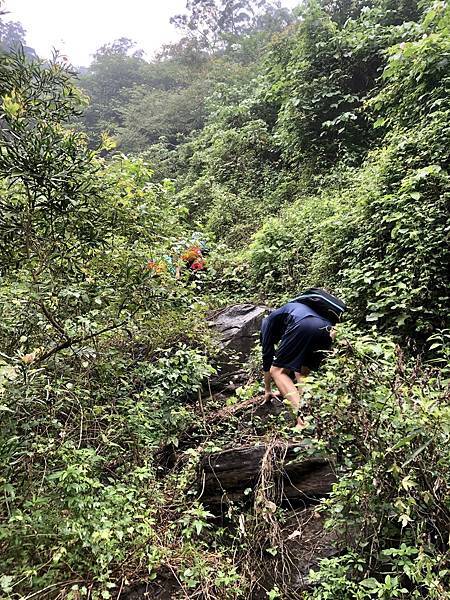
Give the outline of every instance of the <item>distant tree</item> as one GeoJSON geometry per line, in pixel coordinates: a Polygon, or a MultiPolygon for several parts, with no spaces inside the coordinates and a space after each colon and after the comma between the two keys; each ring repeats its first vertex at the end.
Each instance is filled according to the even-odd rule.
{"type": "Polygon", "coordinates": [[[137,44],[132,40],[126,37],[122,37],[100,47],[94,55],[94,59],[98,60],[106,56],[130,56],[134,58],[142,59],[144,52],[142,49],[133,50],[137,44]]]}
{"type": "Polygon", "coordinates": [[[259,60],[272,34],[285,28],[293,19],[292,13],[273,0],[188,0],[189,14],[176,16],[173,20],[186,34],[179,42],[164,46],[153,62],[145,62],[142,50],[137,50],[134,42],[127,38],[121,38],[103,46],[95,53],[93,63],[81,77],[81,84],[92,101],[83,119],[83,126],[96,141],[105,130],[119,137],[124,152],[144,150],[162,138],[173,144],[178,144],[192,132],[203,127],[207,116],[207,99],[213,92],[215,85],[234,76],[234,67],[249,66],[259,60]],[[217,69],[218,62],[223,61],[217,69]]]}
{"type": "Polygon", "coordinates": [[[121,38],[111,43],[104,45],[95,53],[93,61],[86,73],[81,78],[81,85],[91,99],[91,103],[84,117],[84,123],[89,132],[95,136],[99,136],[102,131],[107,130],[114,132],[121,121],[121,115],[120,110],[125,101],[130,89],[145,83],[146,79],[145,71],[147,64],[142,57],[143,53],[141,50],[134,50],[136,44],[128,38],[121,38]]]}
{"type": "Polygon", "coordinates": [[[276,5],[271,6],[269,4],[262,13],[257,16],[254,22],[254,29],[258,31],[263,31],[269,33],[274,33],[282,30],[294,21],[294,16],[291,10],[285,7],[281,7],[276,5]]]}
{"type": "Polygon", "coordinates": [[[108,80],[108,86],[114,86],[113,94],[122,87],[129,87],[134,84],[143,82],[143,77],[142,68],[145,64],[143,57],[143,50],[139,49],[135,49],[137,43],[127,38],[120,38],[112,42],[104,45],[98,49],[94,55],[94,59],[89,68],[89,72],[96,76],[98,82],[108,80]]]}
{"type": "Polygon", "coordinates": [[[25,31],[23,27],[20,22],[16,22],[12,21],[7,22],[2,19],[0,21],[0,40],[3,47],[9,49],[18,44],[25,44],[25,31]]]}
{"type": "Polygon", "coordinates": [[[181,65],[194,69],[204,64],[210,59],[210,55],[206,51],[204,46],[198,39],[191,37],[182,37],[178,42],[163,45],[161,49],[156,56],[157,60],[164,61],[171,60],[175,61],[181,65]]]}
{"type": "Polygon", "coordinates": [[[205,99],[210,91],[211,83],[198,78],[192,85],[184,88],[167,91],[155,89],[150,91],[143,86],[131,93],[129,103],[123,108],[122,119],[123,124],[118,131],[122,148],[128,152],[137,152],[145,150],[151,145],[157,143],[162,138],[171,145],[175,145],[191,132],[203,128],[206,116],[205,99]]]}
{"type": "Polygon", "coordinates": [[[36,52],[33,48],[26,46],[25,35],[25,31],[21,23],[16,21],[6,21],[3,17],[6,13],[1,10],[2,4],[0,4],[0,51],[9,52],[19,47],[23,47],[25,55],[33,58],[37,58],[36,52]]]}
{"type": "Polygon", "coordinates": [[[195,41],[185,38],[185,42],[165,47],[153,62],[144,61],[142,50],[136,50],[134,42],[126,38],[121,38],[99,48],[90,67],[79,79],[91,102],[83,117],[83,126],[94,140],[94,146],[103,131],[107,131],[119,137],[122,150],[127,152],[145,149],[161,137],[167,137],[173,143],[182,136],[203,125],[205,117],[205,100],[209,87],[206,64],[212,57],[199,51],[195,41]]]}
{"type": "Polygon", "coordinates": [[[186,8],[188,14],[176,15],[170,21],[190,39],[195,39],[203,49],[212,52],[226,48],[241,36],[258,29],[262,25],[261,15],[286,14],[286,10],[281,9],[280,2],[275,0],[187,0],[186,8]]]}

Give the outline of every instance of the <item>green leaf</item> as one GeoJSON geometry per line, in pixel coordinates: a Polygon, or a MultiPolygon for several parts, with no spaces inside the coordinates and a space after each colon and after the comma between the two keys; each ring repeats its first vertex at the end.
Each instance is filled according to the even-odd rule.
{"type": "Polygon", "coordinates": [[[373,312],[366,316],[366,321],[368,322],[372,322],[377,321],[384,316],[384,314],[379,312],[373,312]]]}
{"type": "Polygon", "coordinates": [[[0,587],[4,592],[8,594],[12,592],[13,588],[12,583],[14,579],[13,576],[5,575],[4,575],[0,577],[0,587]]]}
{"type": "Polygon", "coordinates": [[[380,586],[379,582],[375,579],[373,578],[369,578],[361,581],[360,584],[361,585],[366,588],[371,589],[378,589],[380,586]]]}

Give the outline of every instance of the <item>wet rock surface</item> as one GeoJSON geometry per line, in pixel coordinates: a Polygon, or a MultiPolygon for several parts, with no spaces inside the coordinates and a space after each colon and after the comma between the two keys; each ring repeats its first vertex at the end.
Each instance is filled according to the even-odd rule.
{"type": "Polygon", "coordinates": [[[210,314],[208,320],[209,327],[216,332],[216,337],[220,350],[219,354],[216,358],[216,366],[218,373],[216,377],[212,378],[211,383],[214,387],[239,381],[243,373],[242,366],[248,359],[253,348],[258,341],[262,321],[271,311],[270,307],[251,304],[240,304],[223,308],[210,314]]]}
{"type": "Polygon", "coordinates": [[[201,493],[200,499],[209,505],[220,505],[242,499],[257,489],[261,476],[261,472],[270,460],[271,476],[276,487],[280,503],[287,503],[306,506],[327,495],[337,480],[331,462],[323,457],[301,457],[301,452],[305,450],[305,444],[300,442],[277,446],[261,444],[240,447],[206,455],[201,458],[198,486],[201,493]]]}

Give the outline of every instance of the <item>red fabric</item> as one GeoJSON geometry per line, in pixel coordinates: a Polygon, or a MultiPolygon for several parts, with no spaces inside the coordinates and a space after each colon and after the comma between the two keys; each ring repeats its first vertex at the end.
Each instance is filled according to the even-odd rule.
{"type": "Polygon", "coordinates": [[[199,271],[200,270],[204,270],[206,265],[205,260],[201,259],[196,259],[190,266],[190,268],[193,270],[199,271]]]}
{"type": "Polygon", "coordinates": [[[203,259],[201,249],[199,246],[194,245],[186,250],[181,256],[181,259],[186,263],[188,268],[192,270],[197,271],[204,270],[206,267],[206,261],[203,259]]]}

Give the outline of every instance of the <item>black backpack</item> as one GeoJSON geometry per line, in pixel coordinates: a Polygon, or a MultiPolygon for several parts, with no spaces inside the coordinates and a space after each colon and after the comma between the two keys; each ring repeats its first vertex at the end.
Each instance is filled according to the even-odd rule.
{"type": "Polygon", "coordinates": [[[292,300],[294,302],[299,302],[312,308],[322,317],[335,324],[340,321],[343,314],[347,308],[344,302],[322,289],[316,288],[310,288],[301,295],[292,300]]]}

